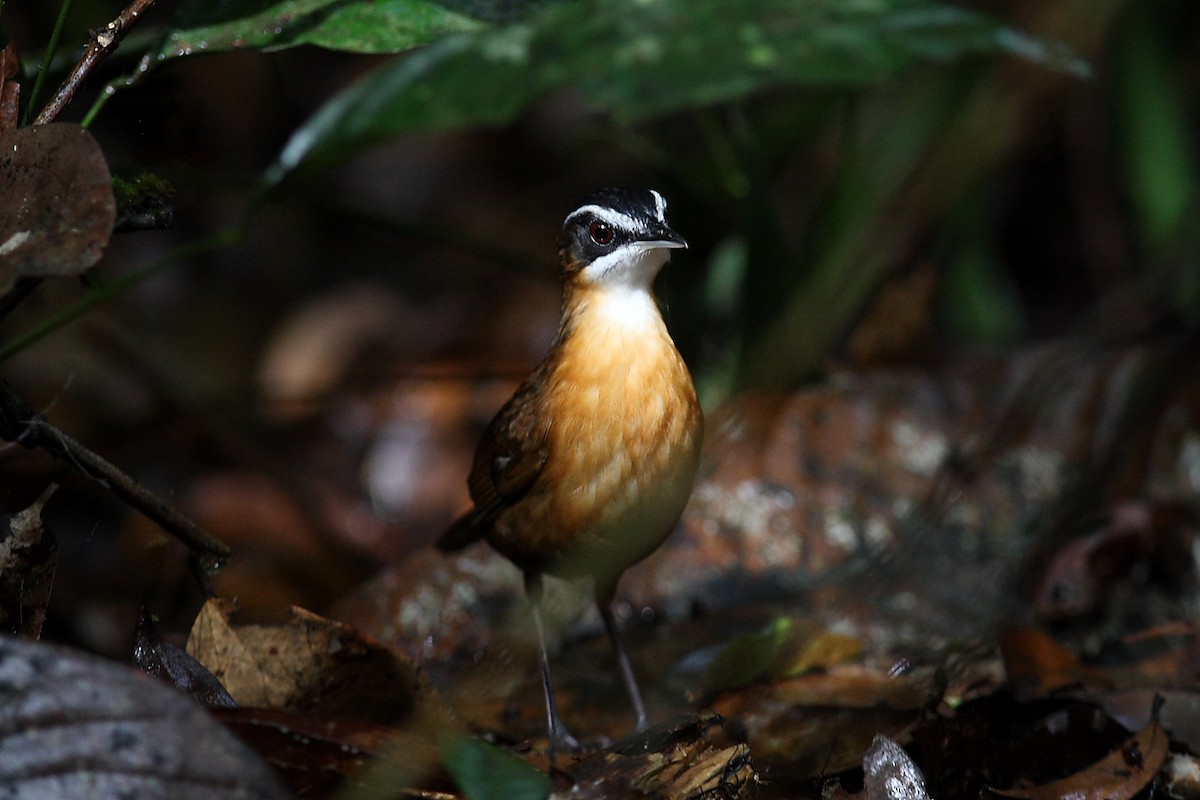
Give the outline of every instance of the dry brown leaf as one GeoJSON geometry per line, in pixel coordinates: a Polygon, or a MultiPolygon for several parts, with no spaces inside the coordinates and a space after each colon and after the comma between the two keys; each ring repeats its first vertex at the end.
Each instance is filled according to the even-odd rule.
{"type": "Polygon", "coordinates": [[[18,276],[73,276],[96,264],[111,236],[116,216],[116,206],[108,167],[100,147],[87,131],[76,124],[54,123],[0,133],[0,202],[0,292],[4,291],[18,276]]]}
{"type": "Polygon", "coordinates": [[[19,57],[14,43],[10,42],[0,53],[0,135],[17,128],[19,120],[20,85],[16,79],[19,68],[19,57]]]}
{"type": "Polygon", "coordinates": [[[57,542],[53,534],[43,523],[41,513],[44,505],[56,488],[53,484],[28,508],[7,518],[0,518],[0,631],[33,639],[39,638],[49,600],[58,558],[57,542]]]}
{"type": "Polygon", "coordinates": [[[447,725],[449,718],[432,687],[413,662],[343,624],[294,607],[291,620],[282,624],[234,626],[230,621],[231,603],[224,600],[210,600],[199,613],[187,642],[187,651],[215,674],[239,705],[289,710],[323,719],[354,720],[383,724],[447,725]]]}
{"type": "Polygon", "coordinates": [[[1009,683],[1016,689],[1028,692],[1043,693],[1072,686],[1083,685],[1109,687],[1111,682],[1101,671],[1087,667],[1068,649],[1045,634],[1030,628],[1012,627],[1001,631],[999,642],[1009,683]]]}
{"type": "Polygon", "coordinates": [[[1080,771],[1062,779],[1028,788],[1000,790],[990,789],[992,795],[1022,800],[1057,800],[1062,797],[1077,800],[1128,800],[1140,792],[1156,775],[1167,757],[1169,741],[1166,733],[1157,722],[1152,722],[1101,760],[1080,771]]]}

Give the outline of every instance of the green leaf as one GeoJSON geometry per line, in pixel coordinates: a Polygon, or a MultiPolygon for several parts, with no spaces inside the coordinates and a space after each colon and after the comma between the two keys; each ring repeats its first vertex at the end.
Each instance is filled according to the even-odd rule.
{"type": "Polygon", "coordinates": [[[977,13],[927,0],[762,0],[730,3],[723,0],[611,0],[552,3],[519,22],[446,39],[427,49],[389,63],[337,95],[296,132],[266,178],[273,185],[297,169],[313,170],[328,166],[382,140],[402,134],[508,122],[549,91],[575,87],[592,108],[631,121],[737,99],[766,88],[793,85],[855,87],[880,83],[919,63],[954,61],[968,56],[1008,54],[1064,70],[1083,72],[1086,67],[1072,56],[977,13]]]}
{"type": "Polygon", "coordinates": [[[1137,8],[1126,19],[1116,44],[1117,64],[1115,90],[1117,121],[1126,144],[1121,151],[1130,192],[1141,234],[1152,248],[1162,248],[1180,233],[1196,200],[1196,188],[1200,173],[1195,155],[1194,129],[1186,98],[1187,91],[1173,72],[1165,45],[1168,37],[1155,30],[1145,9],[1137,8]]]}
{"type": "Polygon", "coordinates": [[[180,7],[173,27],[151,59],[158,61],[203,52],[216,52],[239,49],[276,50],[303,44],[309,44],[332,49],[366,53],[394,53],[450,35],[485,28],[484,22],[431,0],[190,0],[180,7]]]}
{"type": "Polygon", "coordinates": [[[776,680],[797,676],[814,669],[826,668],[858,656],[862,645],[855,639],[829,630],[812,621],[800,621],[781,616],[759,631],[734,638],[725,645],[709,665],[702,681],[703,695],[739,688],[763,679],[776,680]]]}
{"type": "Polygon", "coordinates": [[[443,765],[469,800],[490,800],[495,797],[510,800],[545,800],[549,795],[551,787],[549,778],[526,761],[506,751],[479,739],[459,735],[445,736],[440,743],[443,765]]]}

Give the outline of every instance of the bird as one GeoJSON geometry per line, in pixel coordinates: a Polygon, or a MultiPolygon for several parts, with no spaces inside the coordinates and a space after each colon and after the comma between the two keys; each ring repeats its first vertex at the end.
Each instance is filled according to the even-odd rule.
{"type": "Polygon", "coordinates": [[[542,611],[543,576],[549,575],[570,580],[591,579],[593,593],[640,731],[648,728],[646,709],[611,607],[621,574],[657,549],[674,528],[691,493],[701,455],[703,417],[690,372],[670,336],[653,291],[653,282],[675,249],[687,249],[687,241],[667,224],[664,195],[653,189],[608,188],[588,194],[565,218],[559,244],[562,303],[558,330],[546,356],[496,414],[482,434],[467,482],[473,506],[437,539],[438,548],[449,553],[482,539],[522,570],[538,639],[552,772],[557,748],[578,749],[578,742],[564,729],[554,698],[542,611]]]}

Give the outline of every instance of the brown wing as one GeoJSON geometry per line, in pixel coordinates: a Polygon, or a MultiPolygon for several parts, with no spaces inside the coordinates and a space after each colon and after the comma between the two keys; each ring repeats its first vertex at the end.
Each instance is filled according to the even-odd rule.
{"type": "Polygon", "coordinates": [[[540,423],[536,403],[541,375],[535,372],[500,410],[485,430],[477,449],[468,482],[469,492],[475,506],[438,538],[437,546],[443,550],[457,550],[484,536],[498,515],[522,497],[534,483],[545,465],[547,456],[547,431],[544,422],[540,423]]]}
{"type": "Polygon", "coordinates": [[[471,497],[474,502],[477,519],[488,524],[506,507],[514,503],[528,491],[543,469],[547,456],[547,432],[537,408],[538,383],[536,376],[525,383],[504,406],[488,426],[477,450],[468,484],[471,497]]]}

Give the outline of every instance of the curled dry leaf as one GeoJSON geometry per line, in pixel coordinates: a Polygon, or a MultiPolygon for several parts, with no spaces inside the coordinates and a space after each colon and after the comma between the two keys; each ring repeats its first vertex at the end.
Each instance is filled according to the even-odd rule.
{"type": "Polygon", "coordinates": [[[109,170],[101,149],[88,132],[76,124],[56,123],[18,129],[0,134],[0,214],[0,291],[6,290],[17,277],[75,276],[96,263],[109,240],[115,223],[116,207],[109,170]]]}
{"type": "Polygon", "coordinates": [[[281,624],[235,626],[230,620],[231,605],[225,600],[210,600],[199,613],[188,640],[187,651],[213,672],[239,705],[287,710],[309,714],[317,718],[411,726],[450,724],[431,684],[413,662],[345,625],[294,607],[291,620],[281,624]]]}
{"type": "Polygon", "coordinates": [[[40,512],[58,485],[51,485],[30,507],[7,518],[0,517],[0,632],[35,639],[39,638],[49,600],[58,557],[57,543],[53,533],[44,525],[40,512]]]}
{"type": "Polygon", "coordinates": [[[1078,772],[1058,780],[1032,787],[990,791],[993,796],[1026,800],[1056,800],[1061,797],[1076,800],[1128,800],[1138,794],[1156,775],[1164,763],[1168,754],[1169,739],[1163,728],[1156,722],[1152,722],[1099,761],[1078,772]]]}
{"type": "Polygon", "coordinates": [[[62,648],[0,636],[0,786],[5,796],[28,798],[88,798],[92,800],[212,800],[285,798],[289,796],[258,757],[190,699],[129,668],[62,648]]]}
{"type": "Polygon", "coordinates": [[[1108,687],[1111,680],[1101,671],[1084,665],[1070,650],[1044,633],[1031,628],[1013,626],[1002,629],[999,635],[999,644],[1009,682],[1017,691],[1033,695],[1042,694],[1077,685],[1108,687]]]}

